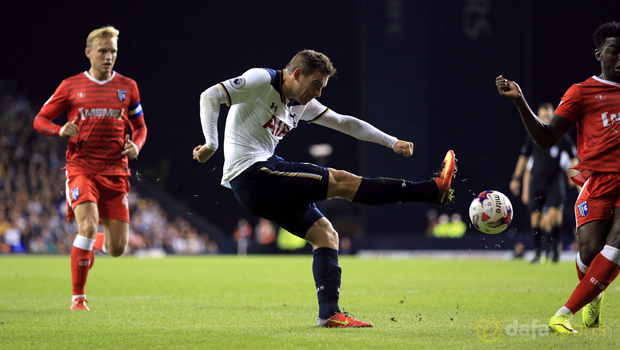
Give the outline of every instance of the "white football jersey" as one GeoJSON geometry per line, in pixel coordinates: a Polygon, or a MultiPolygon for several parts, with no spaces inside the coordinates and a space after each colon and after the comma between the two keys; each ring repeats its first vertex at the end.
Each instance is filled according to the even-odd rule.
{"type": "Polygon", "coordinates": [[[264,161],[274,155],[275,149],[281,139],[296,126],[300,120],[311,122],[323,116],[329,109],[314,99],[304,106],[293,100],[287,101],[282,92],[282,72],[263,68],[253,68],[238,77],[218,84],[224,89],[227,100],[227,105],[231,107],[227,116],[224,141],[224,151],[225,161],[221,185],[230,187],[229,182],[256,162],[264,161]]]}

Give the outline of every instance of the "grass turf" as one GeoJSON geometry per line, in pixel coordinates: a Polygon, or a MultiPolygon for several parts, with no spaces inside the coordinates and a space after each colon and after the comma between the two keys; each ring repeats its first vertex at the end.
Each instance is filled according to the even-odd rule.
{"type": "MultiPolygon", "coordinates": [[[[375,323],[372,329],[326,329],[314,327],[318,310],[311,268],[312,256],[253,256],[242,258],[234,256],[170,257],[163,259],[111,258],[98,256],[87,285],[90,312],[73,312],[69,311],[71,288],[68,256],[0,256],[0,349],[82,349],[87,348],[126,349],[318,349],[399,349],[424,348],[435,349],[458,348],[474,349],[589,348],[620,348],[619,302],[617,283],[610,286],[604,302],[603,327],[597,330],[588,329],[575,336],[560,336],[548,331],[547,320],[569,297],[577,282],[574,264],[534,265],[522,261],[420,260],[362,259],[342,256],[340,262],[343,272],[340,305],[360,319],[375,323]]],[[[573,326],[581,325],[580,311],[573,319],[573,326]]]]}

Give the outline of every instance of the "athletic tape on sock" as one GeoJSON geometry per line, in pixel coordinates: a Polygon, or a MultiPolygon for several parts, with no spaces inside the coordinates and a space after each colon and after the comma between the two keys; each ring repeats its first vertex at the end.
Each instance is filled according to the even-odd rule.
{"type": "Polygon", "coordinates": [[[92,251],[95,241],[95,239],[89,239],[83,236],[79,235],[77,235],[74,241],[73,246],[80,249],[88,251],[92,251]]]}
{"type": "Polygon", "coordinates": [[[580,271],[584,273],[585,274],[587,274],[588,270],[588,266],[583,263],[580,257],[580,253],[578,252],[576,257],[576,261],[578,268],[579,266],[580,271]]]}
{"type": "Polygon", "coordinates": [[[609,260],[614,263],[618,265],[620,265],[620,249],[613,247],[609,245],[605,245],[603,250],[601,251],[601,255],[602,255],[609,260]]]}

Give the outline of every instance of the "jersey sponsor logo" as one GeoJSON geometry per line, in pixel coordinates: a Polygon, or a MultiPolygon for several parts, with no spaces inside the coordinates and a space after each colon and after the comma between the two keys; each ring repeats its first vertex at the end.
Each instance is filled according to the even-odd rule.
{"type": "Polygon", "coordinates": [[[233,88],[238,89],[242,88],[245,84],[245,78],[241,76],[240,77],[234,78],[229,80],[229,81],[233,88]]]}
{"type": "Polygon", "coordinates": [[[79,187],[71,191],[71,197],[73,200],[74,201],[78,199],[79,195],[79,187]]]}
{"type": "Polygon", "coordinates": [[[269,129],[270,133],[277,137],[280,137],[285,135],[290,132],[290,127],[285,123],[277,119],[274,114],[268,122],[263,125],[264,128],[269,129]]]}
{"type": "Polygon", "coordinates": [[[604,128],[605,127],[608,127],[612,125],[620,123],[620,119],[617,114],[611,114],[608,112],[606,112],[601,114],[602,119],[604,128]],[[608,117],[609,115],[609,119],[608,117]]]}
{"type": "Polygon", "coordinates": [[[588,211],[588,206],[587,201],[586,201],[579,203],[577,206],[579,213],[581,217],[585,217],[587,215],[588,211]]]}
{"type": "Polygon", "coordinates": [[[117,96],[120,101],[123,102],[126,100],[126,91],[118,89],[117,90],[117,96]]]}
{"type": "Polygon", "coordinates": [[[81,120],[90,119],[116,119],[121,120],[123,119],[125,108],[120,109],[116,109],[98,108],[84,109],[83,107],[78,110],[81,120]]]}

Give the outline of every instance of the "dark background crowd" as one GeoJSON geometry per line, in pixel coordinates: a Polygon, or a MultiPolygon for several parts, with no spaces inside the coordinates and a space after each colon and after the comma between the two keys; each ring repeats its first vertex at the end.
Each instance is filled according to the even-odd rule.
{"type": "MultiPolygon", "coordinates": [[[[275,153],[289,161],[313,162],[362,175],[423,180],[437,168],[447,149],[455,149],[459,170],[455,184],[456,203],[439,209],[426,204],[394,204],[370,207],[334,200],[320,206],[342,236],[351,238],[355,247],[446,247],[445,242],[421,244],[429,225],[428,210],[438,210],[438,216],[459,214],[467,225],[469,204],[474,195],[485,190],[498,190],[510,196],[508,185],[526,132],[512,103],[498,96],[493,81],[499,73],[518,82],[534,107],[543,102],[556,104],[570,86],[600,71],[591,37],[598,24],[617,19],[618,7],[616,0],[579,2],[567,6],[561,1],[466,0],[457,2],[428,2],[397,0],[292,1],[174,2],[155,0],[148,3],[111,1],[103,5],[87,2],[9,2],[0,10],[0,27],[5,35],[0,63],[2,94],[0,221],[4,238],[33,251],[66,251],[76,230],[64,217],[64,140],[40,136],[31,129],[31,120],[62,80],[89,68],[84,52],[86,34],[98,27],[111,24],[120,30],[119,53],[114,70],[137,80],[149,135],[138,161],[132,161],[131,249],[158,248],[172,252],[236,252],[234,233],[245,214],[229,189],[220,186],[223,161],[221,148],[206,165],[192,160],[191,150],[204,140],[199,119],[199,94],[209,86],[237,76],[252,67],[283,68],[297,51],[310,48],[327,54],[338,69],[319,101],[339,113],[356,116],[399,138],[414,142],[414,157],[404,158],[384,147],[363,142],[316,125],[301,125],[283,140],[275,153]],[[334,152],[320,160],[307,151],[313,144],[330,144],[334,152]],[[164,199],[141,185],[141,181],[169,196],[164,199]],[[183,205],[170,205],[172,198],[183,205]]],[[[516,217],[505,237],[529,237],[529,214],[517,198],[512,197],[516,217]]],[[[219,130],[222,141],[226,108],[221,111],[219,130]]],[[[258,225],[258,218],[247,216],[250,226],[258,225]]],[[[472,248],[461,241],[448,247],[472,248]]],[[[469,227],[464,239],[478,234],[469,227]]],[[[62,115],[54,122],[64,125],[67,116],[62,115]]],[[[570,214],[573,203],[565,203],[570,214]]]]}

